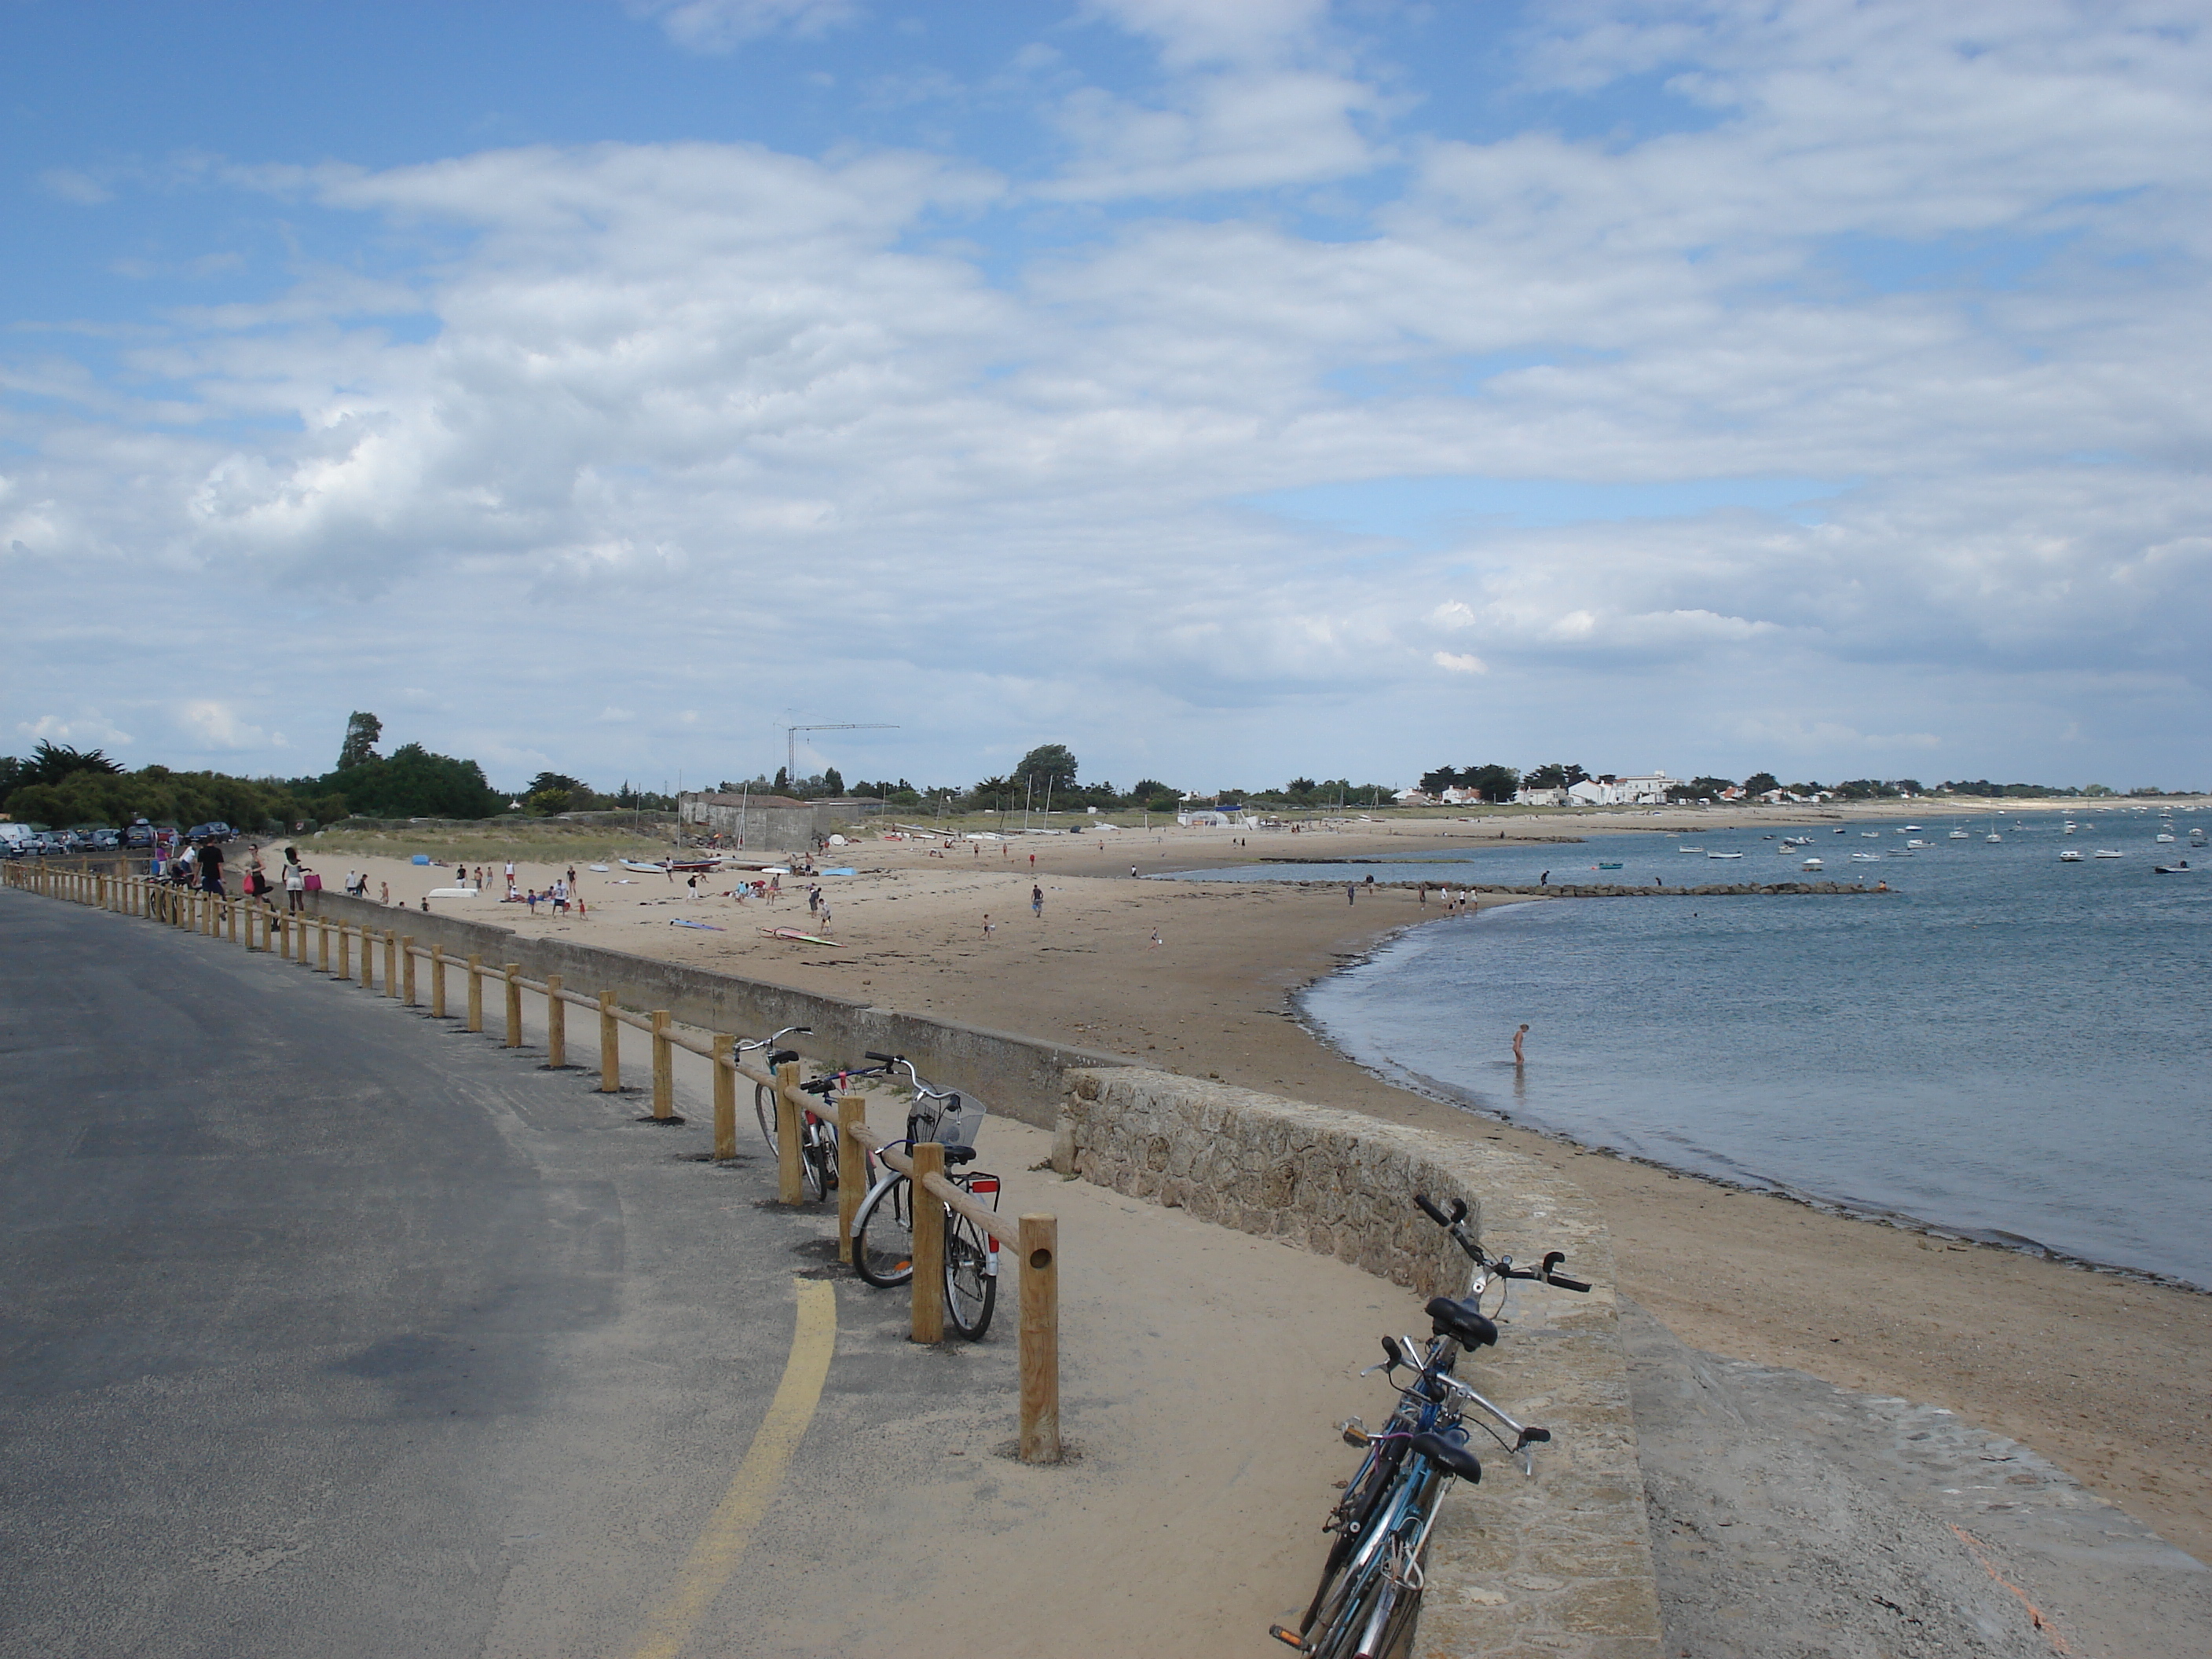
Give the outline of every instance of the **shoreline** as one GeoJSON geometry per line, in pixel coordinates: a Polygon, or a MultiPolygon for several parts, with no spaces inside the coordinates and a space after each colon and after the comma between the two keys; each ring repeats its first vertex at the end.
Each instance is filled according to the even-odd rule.
{"type": "MultiPolygon", "coordinates": [[[[1296,988],[1289,996],[1299,1027],[1314,1043],[1389,1087],[1425,1098],[1478,1121],[1493,1122],[1555,1144],[1576,1154],[1601,1157],[1735,1192],[1776,1199],[1843,1220],[1911,1232],[1947,1243],[1961,1243],[2197,1297],[2212,1298],[2212,1286],[2168,1273],[2078,1255],[2022,1235],[1977,1228],[1832,1197],[1769,1178],[1739,1179],[1667,1162],[1491,1111],[1455,1095],[1447,1083],[1402,1067],[1382,1067],[1355,1059],[1332,1038],[1304,1007],[1307,994],[1329,979],[1370,963],[1388,947],[1423,928],[1455,919],[1440,916],[1408,922],[1375,940],[1370,950],[1335,965],[1296,988]]],[[[1800,896],[1799,889],[1736,888],[1709,890],[1722,896],[1800,896]]],[[[1525,893],[1528,903],[1546,902],[1535,889],[1474,888],[1473,893],[1525,893]]],[[[1549,890],[1563,897],[1607,896],[1555,888],[1549,890]]],[[[1662,896],[1653,890],[1621,890],[1622,896],[1662,896]]]]}
{"type": "MultiPolygon", "coordinates": [[[[1463,919],[1420,914],[1413,892],[1376,884],[1347,904],[1340,884],[1132,881],[1127,874],[1248,864],[1274,836],[1166,830],[982,845],[862,841],[834,852],[863,873],[820,883],[835,908],[835,951],[760,938],[759,927],[808,920],[801,881],[770,907],[691,894],[681,882],[584,874],[589,919],[532,917],[520,904],[435,900],[438,909],[793,986],[1117,1054],[1139,1062],[1518,1150],[1577,1182],[1607,1217],[1620,1287],[1692,1346],[1820,1376],[1847,1389],[1919,1400],[2024,1442],[2201,1559],[2212,1553],[2212,1383],[2201,1357],[2212,1350],[2212,1296],[1987,1244],[1942,1238],[1599,1151],[1435,1099],[1368,1072],[1332,1048],[1303,1021],[1297,994],[1416,925],[1463,919]],[[1033,885],[1046,901],[1041,918],[1029,912],[1033,885]]],[[[1497,824],[1329,835],[1333,851],[1370,854],[1497,841],[1497,824]]],[[[446,878],[439,870],[317,849],[311,839],[301,849],[333,884],[349,860],[408,903],[446,878]]],[[[1477,894],[1473,911],[1543,897],[1477,894]]],[[[495,866],[493,847],[480,843],[467,857],[495,866]]],[[[542,886],[551,866],[532,866],[522,878],[542,886]]],[[[1782,814],[1765,808],[1750,821],[1771,828],[1782,814]]]]}

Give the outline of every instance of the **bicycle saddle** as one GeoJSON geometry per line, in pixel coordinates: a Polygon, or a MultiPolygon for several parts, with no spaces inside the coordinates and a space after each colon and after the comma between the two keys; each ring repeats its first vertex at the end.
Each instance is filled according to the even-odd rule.
{"type": "Polygon", "coordinates": [[[1470,1301],[1461,1301],[1439,1296],[1428,1301],[1425,1310],[1432,1321],[1432,1334],[1456,1338],[1463,1348],[1472,1349],[1497,1343],[1498,1334],[1495,1324],[1470,1301]]]}
{"type": "Polygon", "coordinates": [[[801,1058],[796,1051],[787,1049],[775,1050],[769,1054],[768,1063],[771,1068],[787,1063],[797,1063],[801,1058]]]}
{"type": "Polygon", "coordinates": [[[958,1166],[972,1161],[977,1154],[973,1146],[947,1145],[944,1149],[945,1163],[948,1168],[958,1166]]]}
{"type": "Polygon", "coordinates": [[[1481,1467],[1476,1455],[1467,1447],[1432,1431],[1422,1431],[1411,1436],[1408,1443],[1410,1449],[1448,1472],[1472,1483],[1479,1483],[1481,1478],[1481,1467]]]}

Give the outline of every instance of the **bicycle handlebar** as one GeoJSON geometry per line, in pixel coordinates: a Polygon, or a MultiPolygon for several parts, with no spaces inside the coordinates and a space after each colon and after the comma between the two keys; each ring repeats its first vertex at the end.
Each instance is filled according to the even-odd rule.
{"type": "Polygon", "coordinates": [[[1556,1267],[1566,1259],[1564,1252],[1555,1250],[1546,1253],[1539,1268],[1515,1268],[1510,1256],[1492,1258],[1469,1234],[1464,1224],[1469,1209],[1465,1200],[1455,1199],[1449,1216],[1425,1194],[1415,1194],[1415,1203],[1428,1217],[1440,1225],[1476,1265],[1504,1279],[1537,1281],[1561,1289],[1586,1293],[1592,1289],[1591,1284],[1556,1273],[1556,1267]]]}

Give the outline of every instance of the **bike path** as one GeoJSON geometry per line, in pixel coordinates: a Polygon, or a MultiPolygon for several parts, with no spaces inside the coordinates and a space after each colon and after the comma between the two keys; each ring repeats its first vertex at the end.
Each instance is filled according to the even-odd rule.
{"type": "MultiPolygon", "coordinates": [[[[599,1097],[592,1071],[546,1072],[535,1019],[520,1051],[300,965],[126,917],[0,893],[0,1266],[9,1286],[0,1343],[0,1656],[974,1653],[985,1629],[1009,1652],[1089,1653],[1105,1638],[1160,1653],[1270,1651],[1265,1624],[1304,1599],[1320,1559],[1319,1521],[1353,1456],[1334,1441],[1333,1419],[1388,1404],[1354,1376],[1381,1331],[1415,1322],[1407,1293],[1350,1269],[1039,1170],[1050,1137],[994,1121],[982,1146],[1020,1208],[1061,1216],[1063,1422],[1078,1456],[1052,1469],[1012,1460],[1016,1401],[1013,1279],[988,1341],[921,1350],[906,1340],[904,1297],[868,1289],[836,1268],[832,1212],[779,1208],[765,1149],[710,1166],[702,1067],[678,1054],[678,1129],[642,1126],[643,1096],[599,1097]],[[794,1354],[800,1287],[835,1297],[834,1358],[773,1481],[746,1482],[794,1354]]],[[[572,1059],[592,1066],[591,1021],[575,1021],[572,1059]]]]}

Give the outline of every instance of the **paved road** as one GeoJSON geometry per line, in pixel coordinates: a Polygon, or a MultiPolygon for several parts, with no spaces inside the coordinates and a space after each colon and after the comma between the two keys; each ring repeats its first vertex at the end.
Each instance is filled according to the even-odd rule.
{"type": "Polygon", "coordinates": [[[638,1102],[593,1096],[587,1082],[298,967],[121,917],[0,893],[0,1655],[415,1654],[625,1650],[744,1451],[784,1370],[793,1335],[794,1277],[823,1224],[761,1211],[762,1170],[717,1170],[689,1160],[698,1135],[637,1126],[638,1102]]]}

